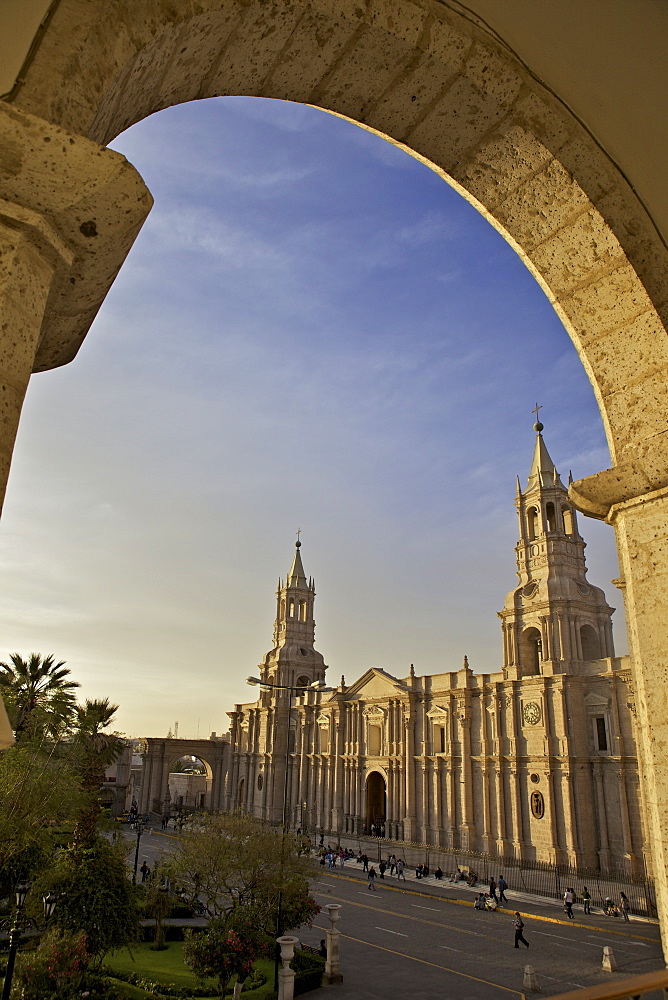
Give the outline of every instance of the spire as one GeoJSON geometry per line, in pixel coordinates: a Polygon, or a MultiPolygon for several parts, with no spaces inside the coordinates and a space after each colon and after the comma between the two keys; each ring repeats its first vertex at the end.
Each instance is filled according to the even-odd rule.
{"type": "Polygon", "coordinates": [[[307,583],[302,563],[300,552],[301,543],[299,537],[295,545],[296,549],[292,565],[286,581],[286,586],[291,587],[306,587],[307,583]]]}
{"type": "Polygon", "coordinates": [[[545,426],[538,420],[534,425],[537,435],[533,458],[528,480],[528,487],[542,486],[546,487],[563,486],[556,468],[548,452],[541,433],[545,426]]]}

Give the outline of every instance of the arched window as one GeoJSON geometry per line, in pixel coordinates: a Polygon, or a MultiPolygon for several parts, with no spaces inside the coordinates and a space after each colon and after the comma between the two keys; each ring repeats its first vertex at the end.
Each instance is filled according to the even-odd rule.
{"type": "Polygon", "coordinates": [[[540,632],[536,627],[531,627],[524,630],[521,637],[521,643],[520,656],[523,675],[532,675],[540,673],[540,665],[542,657],[542,641],[540,632]]]}
{"type": "Polygon", "coordinates": [[[556,521],[555,508],[553,502],[547,502],[545,510],[546,516],[547,530],[553,533],[556,529],[556,521]]]}
{"type": "Polygon", "coordinates": [[[538,529],[538,511],[535,507],[531,507],[527,512],[527,523],[529,540],[533,540],[537,537],[538,529]]]}
{"type": "Polygon", "coordinates": [[[308,677],[304,676],[299,676],[296,681],[296,687],[306,687],[309,683],[308,677]]]}
{"type": "Polygon", "coordinates": [[[583,660],[595,660],[601,658],[599,635],[591,625],[587,624],[580,627],[580,635],[582,654],[583,660]]]}
{"type": "Polygon", "coordinates": [[[569,535],[573,534],[574,526],[573,511],[568,507],[562,507],[562,519],[563,529],[566,534],[569,535]]]}
{"type": "Polygon", "coordinates": [[[288,613],[290,618],[294,618],[295,616],[295,601],[292,597],[289,601],[289,609],[288,613]]]}
{"type": "Polygon", "coordinates": [[[300,601],[299,606],[299,617],[301,622],[306,622],[307,618],[307,606],[306,601],[300,601]]]}

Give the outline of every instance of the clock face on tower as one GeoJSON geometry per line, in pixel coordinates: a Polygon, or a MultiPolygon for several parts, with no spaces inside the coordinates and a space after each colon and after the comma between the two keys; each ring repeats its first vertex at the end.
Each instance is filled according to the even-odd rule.
{"type": "Polygon", "coordinates": [[[535,702],[528,702],[524,704],[523,713],[523,719],[526,725],[536,725],[541,721],[542,713],[540,705],[535,702]]]}

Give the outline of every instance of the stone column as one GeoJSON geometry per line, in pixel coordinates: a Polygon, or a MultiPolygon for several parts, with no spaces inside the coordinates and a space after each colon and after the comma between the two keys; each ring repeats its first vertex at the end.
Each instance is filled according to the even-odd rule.
{"type": "Polygon", "coordinates": [[[473,796],[473,781],[471,755],[471,729],[472,721],[470,715],[460,714],[461,747],[462,785],[461,791],[462,801],[462,824],[460,828],[460,842],[463,849],[475,849],[476,831],[474,819],[473,796]]]}
{"type": "Polygon", "coordinates": [[[327,954],[323,984],[327,985],[343,981],[340,959],[340,933],[335,925],[340,918],[341,905],[337,904],[326,904],[330,925],[326,932],[326,942],[327,954]]]}
{"type": "Polygon", "coordinates": [[[344,728],[338,713],[333,720],[334,728],[334,779],[333,802],[331,813],[331,829],[339,834],[343,827],[342,819],[344,811],[344,765],[343,761],[344,745],[344,728]]]}
{"type": "Polygon", "coordinates": [[[562,613],[558,613],[558,623],[560,650],[560,656],[561,660],[567,660],[571,658],[571,652],[570,637],[568,621],[562,613]]]}
{"type": "Polygon", "coordinates": [[[491,801],[490,774],[490,766],[487,758],[482,765],[483,807],[483,850],[488,853],[492,853],[494,849],[494,838],[492,832],[491,801]]]}
{"type": "Polygon", "coordinates": [[[2,320],[0,363],[0,506],[3,500],[21,409],[31,372],[55,367],[72,360],[151,206],[151,197],[138,174],[121,155],[0,101],[0,260],[0,313],[2,320]]]}
{"type": "Polygon", "coordinates": [[[596,806],[598,818],[599,834],[599,862],[602,868],[609,869],[610,859],[607,820],[605,803],[604,782],[604,776],[600,762],[596,761],[593,765],[593,772],[596,800],[596,806]]]}
{"type": "Polygon", "coordinates": [[[53,281],[59,268],[69,268],[74,256],[54,228],[36,213],[15,205],[4,205],[0,209],[0,258],[2,262],[0,273],[0,310],[3,326],[7,332],[2,348],[0,367],[0,505],[3,498],[21,411],[30,376],[34,366],[37,347],[42,331],[42,322],[53,281]]]}
{"type": "Polygon", "coordinates": [[[294,986],[295,972],[290,966],[290,962],[294,956],[294,948],[300,942],[297,937],[285,935],[276,939],[280,949],[280,956],[282,964],[278,977],[279,981],[278,986],[278,1000],[293,1000],[294,994],[294,986]]]}
{"type": "Polygon", "coordinates": [[[505,776],[501,760],[495,771],[496,783],[496,815],[497,833],[496,848],[498,853],[503,856],[507,854],[508,850],[506,835],[505,794],[505,776]]]}
{"type": "Polygon", "coordinates": [[[404,838],[410,841],[415,840],[417,822],[416,807],[415,770],[416,766],[415,755],[415,719],[411,716],[406,725],[405,748],[405,760],[406,776],[405,780],[406,794],[406,813],[404,817],[404,838]]]}
{"type": "MultiPolygon", "coordinates": [[[[639,743],[649,833],[657,891],[657,901],[665,954],[668,954],[668,644],[666,640],[666,623],[668,619],[668,452],[662,395],[665,391],[665,380],[657,384],[657,396],[639,396],[639,405],[644,407],[634,426],[652,428],[646,440],[628,449],[627,463],[571,485],[570,494],[579,509],[605,520],[615,528],[626,611],[637,710],[639,743]]],[[[663,331],[657,330],[657,337],[665,337],[663,331]]]]}

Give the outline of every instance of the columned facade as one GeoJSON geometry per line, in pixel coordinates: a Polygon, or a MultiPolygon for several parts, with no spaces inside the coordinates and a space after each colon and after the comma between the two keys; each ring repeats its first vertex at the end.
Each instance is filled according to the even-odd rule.
{"type": "Polygon", "coordinates": [[[401,679],[374,667],[349,686],[343,680],[331,693],[319,694],[306,685],[324,679],[327,667],[314,646],[314,584],[304,576],[299,543],[286,582],[279,580],[273,647],[259,666],[262,680],[296,687],[293,695],[264,689],[256,703],[238,705],[230,714],[230,765],[233,776],[228,808],[240,808],[273,822],[280,822],[286,793],[286,822],[305,831],[348,834],[371,833],[439,846],[598,868],[643,872],[646,829],[639,782],[633,686],[630,657],[616,657],[612,643],[611,614],[603,592],[588,581],[577,516],[545,445],[538,422],[535,450],[526,487],[518,486],[519,541],[516,550],[518,586],[508,594],[501,616],[503,668],[493,673],[474,673],[465,656],[462,668],[419,677],[413,668],[401,679]]]}

